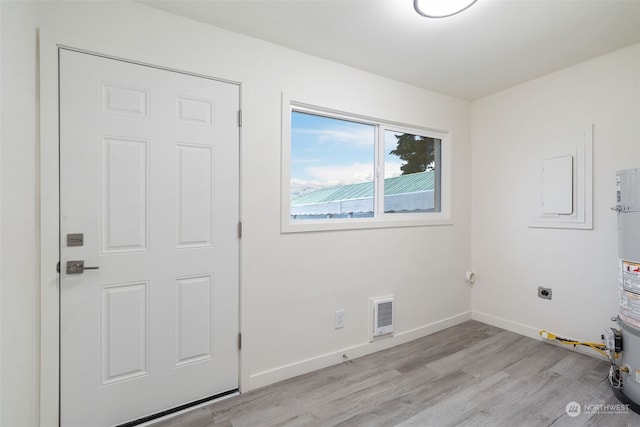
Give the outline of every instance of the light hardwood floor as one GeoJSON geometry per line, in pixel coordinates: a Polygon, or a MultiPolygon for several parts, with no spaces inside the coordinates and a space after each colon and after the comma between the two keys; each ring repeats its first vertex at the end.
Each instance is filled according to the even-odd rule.
{"type": "Polygon", "coordinates": [[[211,404],[173,418],[157,422],[153,427],[248,426],[483,426],[640,426],[640,416],[630,410],[617,413],[593,405],[620,403],[612,394],[607,378],[608,362],[474,321],[469,321],[437,333],[402,345],[211,404]],[[566,406],[571,402],[577,402],[585,410],[576,417],[568,416],[566,406]]]}

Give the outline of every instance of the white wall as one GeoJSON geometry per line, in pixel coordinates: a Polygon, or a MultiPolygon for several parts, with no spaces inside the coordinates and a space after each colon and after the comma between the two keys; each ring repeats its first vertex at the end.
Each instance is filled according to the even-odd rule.
{"type": "MultiPolygon", "coordinates": [[[[2,68],[2,44],[3,36],[0,30],[0,99],[1,101],[3,92],[2,75],[3,75],[2,68]]],[[[2,198],[1,194],[2,186],[2,175],[1,171],[2,159],[2,150],[0,145],[0,233],[2,230],[2,213],[1,202],[2,198]]],[[[2,361],[2,348],[3,350],[2,341],[2,316],[0,316],[0,373],[1,375],[2,361]]],[[[2,141],[2,104],[0,101],[0,141],[2,141]]],[[[2,288],[0,285],[0,314],[2,311],[2,288]]],[[[2,28],[2,9],[0,6],[0,28],[2,28]]],[[[2,243],[0,240],[0,261],[2,258],[2,243]]],[[[0,402],[2,402],[2,384],[0,384],[0,402]]],[[[1,262],[0,263],[0,283],[2,283],[1,276],[2,278],[2,273],[1,262]]],[[[0,424],[2,419],[2,408],[0,403],[0,424]]]]}
{"type": "Polygon", "coordinates": [[[3,1],[0,26],[2,31],[1,42],[1,127],[0,140],[1,144],[0,189],[1,200],[0,215],[1,257],[0,264],[0,337],[1,341],[0,394],[2,400],[0,426],[36,426],[38,367],[38,268],[37,167],[38,163],[36,117],[36,35],[34,31],[36,10],[33,5],[7,3],[3,1]]]}
{"type": "MultiPolygon", "coordinates": [[[[40,200],[36,102],[36,28],[96,47],[111,55],[241,82],[244,125],[242,129],[242,213],[244,235],[241,246],[241,324],[244,346],[241,356],[241,383],[243,391],[341,360],[344,351],[352,357],[425,334],[469,317],[470,293],[462,278],[470,263],[470,182],[469,103],[426,91],[160,12],[142,5],[123,2],[14,3],[3,1],[2,6],[2,189],[2,259],[0,263],[2,306],[1,424],[14,427],[37,425],[39,384],[39,368],[39,288],[38,255],[40,251],[37,209],[40,200]],[[282,90],[291,97],[330,108],[453,132],[453,226],[446,226],[292,234],[280,235],[280,126],[282,90]],[[367,345],[367,304],[370,297],[395,293],[397,337],[380,345],[367,345]],[[346,328],[333,331],[333,312],[344,308],[346,328]]],[[[46,250],[58,244],[46,238],[41,243],[46,250]]],[[[42,419],[42,424],[54,424],[56,420],[42,419]]]]}
{"type": "Polygon", "coordinates": [[[640,44],[630,47],[492,95],[472,103],[472,263],[478,279],[472,290],[472,308],[475,318],[533,336],[543,329],[580,340],[599,341],[603,328],[615,325],[608,320],[617,313],[616,213],[609,209],[616,204],[616,170],[640,167],[640,44]],[[527,147],[531,142],[544,137],[585,130],[594,123],[593,230],[576,230],[528,228],[529,210],[527,147]],[[553,288],[553,299],[548,301],[537,298],[537,285],[553,288]]]}

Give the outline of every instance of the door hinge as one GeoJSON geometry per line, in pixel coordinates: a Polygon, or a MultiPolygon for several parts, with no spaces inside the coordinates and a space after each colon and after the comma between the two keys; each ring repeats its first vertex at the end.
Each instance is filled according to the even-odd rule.
{"type": "Polygon", "coordinates": [[[60,273],[60,266],[61,266],[60,262],[57,262],[56,268],[56,272],[59,273],[60,273]]]}
{"type": "Polygon", "coordinates": [[[239,110],[238,113],[238,127],[242,127],[242,110],[239,110]]]}
{"type": "Polygon", "coordinates": [[[239,222],[238,225],[238,237],[239,239],[242,238],[242,222],[239,222]]]}
{"type": "Polygon", "coordinates": [[[238,350],[241,350],[242,344],[242,338],[241,333],[238,333],[238,350]]]}

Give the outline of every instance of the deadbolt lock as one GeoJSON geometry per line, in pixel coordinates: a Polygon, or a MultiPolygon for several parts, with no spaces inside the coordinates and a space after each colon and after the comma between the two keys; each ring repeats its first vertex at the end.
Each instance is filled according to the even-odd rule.
{"type": "Polygon", "coordinates": [[[66,242],[68,247],[79,246],[83,246],[84,240],[84,238],[83,233],[70,233],[66,235],[66,242]]]}

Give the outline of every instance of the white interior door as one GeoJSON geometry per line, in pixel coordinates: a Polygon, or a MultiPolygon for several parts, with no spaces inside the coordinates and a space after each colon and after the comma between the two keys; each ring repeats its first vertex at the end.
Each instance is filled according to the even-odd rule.
{"type": "Polygon", "coordinates": [[[239,89],[237,85],[67,50],[60,50],[60,210],[61,414],[62,427],[114,425],[238,388],[238,341],[239,89]],[[84,261],[85,271],[78,267],[77,261],[84,261]]]}

